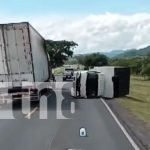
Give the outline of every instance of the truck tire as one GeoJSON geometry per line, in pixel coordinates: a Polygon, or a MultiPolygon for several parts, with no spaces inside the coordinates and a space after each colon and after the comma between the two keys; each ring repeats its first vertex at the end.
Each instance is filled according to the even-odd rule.
{"type": "Polygon", "coordinates": [[[18,109],[22,108],[22,95],[20,94],[18,95],[13,95],[12,98],[12,105],[13,109],[18,109]]]}
{"type": "Polygon", "coordinates": [[[43,95],[47,97],[49,96],[52,91],[52,89],[46,88],[42,90],[39,92],[39,104],[40,102],[41,95],[42,97],[43,95]]]}
{"type": "Polygon", "coordinates": [[[32,89],[30,92],[30,100],[31,108],[37,106],[39,106],[40,97],[38,89],[32,89]]]}

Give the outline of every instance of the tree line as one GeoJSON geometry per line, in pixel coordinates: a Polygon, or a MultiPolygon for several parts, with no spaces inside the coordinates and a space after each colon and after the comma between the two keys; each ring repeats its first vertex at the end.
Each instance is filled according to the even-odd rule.
{"type": "Polygon", "coordinates": [[[150,78],[150,54],[144,57],[140,57],[127,59],[111,59],[102,54],[98,53],[95,53],[93,54],[77,56],[78,63],[83,65],[87,68],[91,68],[95,66],[107,66],[105,65],[112,66],[118,66],[129,67],[131,69],[131,73],[134,75],[138,75],[150,78]]]}
{"type": "Polygon", "coordinates": [[[130,67],[131,69],[131,73],[134,75],[139,75],[150,78],[150,54],[149,54],[146,56],[133,58],[123,59],[111,59],[104,55],[99,53],[95,53],[82,55],[73,56],[73,52],[74,48],[79,45],[78,44],[72,41],[64,41],[66,40],[61,41],[57,41],[47,40],[46,43],[46,49],[48,53],[50,56],[50,61],[52,68],[55,68],[61,66],[65,63],[76,64],[80,64],[86,67],[84,68],[87,69],[92,68],[95,66],[117,66],[130,67]],[[70,59],[72,56],[74,57],[71,59],[70,59]]]}
{"type": "Polygon", "coordinates": [[[108,57],[102,54],[98,53],[91,53],[93,54],[89,54],[76,56],[74,57],[76,58],[78,63],[85,66],[85,68],[89,69],[87,68],[93,68],[95,66],[104,66],[108,65],[108,57]]]}
{"type": "Polygon", "coordinates": [[[131,73],[134,75],[138,75],[146,77],[146,76],[150,78],[150,53],[149,55],[142,57],[133,58],[129,59],[111,59],[109,63],[110,65],[119,66],[129,67],[131,69],[131,73]]]}

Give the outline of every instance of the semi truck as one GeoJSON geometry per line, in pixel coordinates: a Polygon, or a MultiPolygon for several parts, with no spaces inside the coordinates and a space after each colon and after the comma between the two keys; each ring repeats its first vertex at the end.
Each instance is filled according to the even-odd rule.
{"type": "Polygon", "coordinates": [[[27,22],[22,22],[20,23],[19,23],[0,24],[0,93],[7,92],[12,95],[13,101],[19,97],[20,99],[22,96],[22,94],[29,94],[29,96],[31,96],[30,100],[39,100],[39,96],[43,91],[48,89],[49,85],[45,86],[44,82],[49,81],[50,75],[51,75],[51,71],[49,63],[49,56],[46,51],[45,42],[44,38],[27,22]]]}

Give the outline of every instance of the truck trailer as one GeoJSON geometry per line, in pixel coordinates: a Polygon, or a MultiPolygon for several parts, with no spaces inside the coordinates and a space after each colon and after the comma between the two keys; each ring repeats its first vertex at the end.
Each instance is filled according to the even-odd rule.
{"type": "Polygon", "coordinates": [[[95,68],[91,70],[102,72],[104,75],[104,92],[102,96],[106,98],[109,98],[122,97],[129,94],[130,84],[130,68],[126,67],[116,66],[104,66],[100,67],[93,67],[95,68]]]}
{"type": "MultiPolygon", "coordinates": [[[[44,82],[49,81],[51,69],[50,68],[49,61],[49,57],[46,51],[45,42],[44,38],[27,22],[21,22],[23,23],[18,23],[0,24],[0,91],[6,91],[10,94],[12,94],[14,99],[18,96],[22,97],[22,93],[30,93],[30,96],[35,95],[39,95],[40,91],[45,89],[47,88],[39,88],[39,85],[44,82]]],[[[38,98],[34,99],[33,97],[33,100],[38,100],[38,98]]]]}

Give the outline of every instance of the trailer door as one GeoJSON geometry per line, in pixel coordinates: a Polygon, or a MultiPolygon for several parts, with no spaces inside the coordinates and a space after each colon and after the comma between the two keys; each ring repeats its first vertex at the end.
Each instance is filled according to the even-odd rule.
{"type": "Polygon", "coordinates": [[[3,32],[3,28],[4,27],[0,26],[0,84],[3,84],[4,82],[8,82],[8,75],[7,77],[8,73],[7,67],[7,63],[4,47],[4,43],[3,32]]]}
{"type": "Polygon", "coordinates": [[[6,52],[7,58],[8,66],[9,82],[12,82],[12,86],[15,87],[21,87],[22,85],[22,81],[33,81],[32,63],[31,58],[31,54],[29,38],[28,29],[27,24],[9,24],[4,26],[4,35],[6,48],[6,52]]]}

